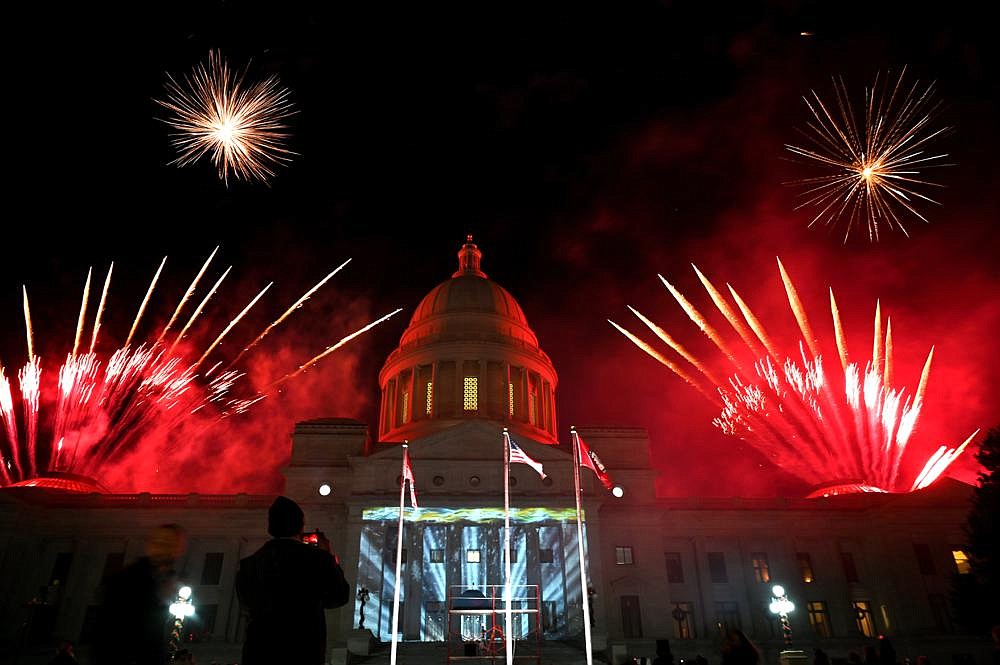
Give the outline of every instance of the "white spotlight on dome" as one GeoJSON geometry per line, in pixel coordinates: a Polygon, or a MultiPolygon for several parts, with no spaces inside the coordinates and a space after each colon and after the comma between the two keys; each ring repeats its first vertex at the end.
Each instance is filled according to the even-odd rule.
{"type": "Polygon", "coordinates": [[[329,484],[324,483],[319,486],[318,491],[321,496],[327,496],[331,493],[332,489],[329,484]]]}
{"type": "Polygon", "coordinates": [[[612,490],[611,494],[617,498],[623,497],[624,493],[624,489],[620,486],[615,486],[612,490]]]}

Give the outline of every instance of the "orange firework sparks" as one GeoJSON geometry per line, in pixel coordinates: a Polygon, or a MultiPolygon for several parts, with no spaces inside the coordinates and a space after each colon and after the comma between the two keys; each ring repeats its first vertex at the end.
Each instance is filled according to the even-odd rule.
{"type": "Polygon", "coordinates": [[[230,174],[242,180],[267,182],[275,175],[275,167],[288,163],[295,153],[284,147],[289,136],[286,120],[294,113],[289,90],[281,87],[276,76],[251,84],[244,80],[245,74],[235,74],[219,51],[211,51],[207,63],[198,64],[191,74],[179,80],[168,74],[166,100],[155,100],[173,114],[163,121],[177,132],[172,136],[172,145],[180,155],[170,163],[183,167],[190,165],[209,154],[221,180],[227,183],[230,174]]]}
{"type": "Polygon", "coordinates": [[[627,339],[686,381],[723,410],[713,423],[728,435],[739,437],[773,458],[779,466],[813,484],[844,491],[903,491],[921,489],[933,483],[964,450],[975,434],[957,448],[940,447],[912,482],[899,479],[902,458],[919,418],[928,384],[933,348],[925,363],[915,394],[893,386],[893,330],[887,319],[884,330],[880,303],[876,306],[872,357],[863,366],[849,361],[846,338],[835,299],[830,290],[830,305],[843,381],[826,375],[817,337],[793,281],[779,259],[779,271],[790,308],[803,339],[798,348],[802,360],[779,359],[774,343],[745,301],[730,286],[730,292],[746,323],[737,319],[736,311],[705,275],[695,267],[696,274],[718,310],[729,321],[747,349],[755,358],[756,380],[746,380],[730,346],[695,307],[661,275],[661,280],[688,316],[711,340],[728,360],[734,374],[728,381],[715,380],[702,362],[691,355],[667,333],[636,310],[629,308],[662,342],[715,385],[714,395],[686,372],[684,367],[619,325],[611,322],[627,339]]]}
{"type": "Polygon", "coordinates": [[[928,153],[927,146],[951,128],[932,129],[941,104],[935,100],[934,83],[922,88],[918,80],[907,90],[903,83],[905,67],[894,85],[884,76],[877,75],[873,87],[865,89],[863,118],[860,123],[856,117],[843,80],[834,79],[836,107],[828,107],[815,91],[803,98],[813,118],[802,133],[808,143],[804,146],[785,144],[785,148],[810,164],[829,172],[824,175],[804,178],[789,184],[804,186],[803,201],[796,209],[811,206],[819,209],[809,226],[821,222],[831,227],[844,222],[844,242],[855,229],[865,227],[871,241],[878,241],[881,225],[908,234],[904,222],[906,212],[928,223],[917,207],[919,202],[939,203],[918,190],[938,186],[921,175],[924,169],[945,166],[946,153],[928,153]]]}

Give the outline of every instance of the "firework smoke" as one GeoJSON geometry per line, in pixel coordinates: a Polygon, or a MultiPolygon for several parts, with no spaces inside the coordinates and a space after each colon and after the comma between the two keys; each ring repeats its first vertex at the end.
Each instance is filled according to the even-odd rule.
{"type": "Polygon", "coordinates": [[[919,202],[938,203],[919,190],[939,185],[925,179],[922,169],[944,166],[945,153],[927,153],[928,145],[951,128],[933,129],[933,121],[941,105],[935,101],[934,83],[921,87],[919,81],[907,89],[903,85],[904,68],[895,84],[891,84],[888,76],[877,76],[872,87],[865,90],[862,121],[857,119],[843,80],[834,78],[835,106],[828,106],[815,91],[803,98],[812,116],[803,135],[807,142],[804,146],[786,144],[785,148],[811,165],[827,171],[825,175],[804,178],[791,183],[804,187],[803,202],[796,208],[815,207],[818,211],[809,226],[821,222],[831,227],[843,222],[845,242],[855,229],[866,228],[870,239],[877,242],[882,225],[908,235],[904,222],[907,213],[927,223],[927,219],[918,209],[919,202]]]}
{"type": "Polygon", "coordinates": [[[276,167],[288,163],[294,153],[285,147],[289,134],[285,121],[294,113],[289,90],[281,87],[276,75],[256,83],[244,82],[245,74],[235,75],[219,51],[211,51],[207,63],[202,63],[179,81],[169,74],[166,85],[167,99],[155,101],[173,114],[162,121],[175,130],[171,142],[179,156],[170,163],[183,167],[192,164],[209,154],[221,180],[227,183],[231,174],[242,180],[268,182],[275,174],[276,167]]]}
{"type": "Polygon", "coordinates": [[[915,394],[893,386],[893,358],[892,327],[888,319],[883,334],[881,306],[876,306],[872,357],[863,364],[851,362],[837,304],[831,289],[831,310],[842,374],[827,376],[818,338],[792,280],[779,259],[779,271],[790,308],[802,337],[796,359],[778,354],[777,347],[749,306],[729,287],[742,319],[709,280],[695,266],[695,271],[718,310],[756,360],[750,370],[735,357],[735,351],[724,338],[680,292],[661,277],[664,284],[690,318],[727,359],[735,374],[723,382],[649,319],[630,307],[643,323],[681,357],[675,362],[613,321],[608,321],[631,341],[699,391],[722,410],[713,424],[726,434],[743,439],[774,461],[779,467],[820,488],[817,493],[836,493],[864,491],[910,491],[927,487],[939,478],[975,436],[976,432],[957,448],[941,446],[914,479],[901,478],[900,467],[924,403],[934,350],[929,352],[915,394]]]}
{"type": "MultiPolygon", "coordinates": [[[[174,310],[161,334],[136,344],[131,343],[167,260],[161,262],[139,308],[125,345],[104,356],[94,351],[112,277],[109,267],[94,322],[89,351],[79,349],[85,333],[91,275],[89,271],[71,351],[57,371],[44,370],[43,360],[33,354],[33,336],[26,288],[23,295],[29,358],[17,375],[19,390],[14,390],[0,362],[0,485],[13,484],[52,471],[82,473],[96,478],[113,461],[129,454],[146,438],[168,441],[171,446],[192,445],[188,440],[176,440],[178,428],[198,414],[206,425],[245,412],[270,394],[272,389],[398,312],[394,311],[352,333],[282,378],[267,382],[268,387],[259,391],[249,385],[244,371],[232,368],[234,360],[224,370],[212,375],[225,361],[220,359],[205,373],[199,368],[270,287],[265,287],[233,318],[203,351],[181,342],[231,269],[216,280],[173,341],[166,335],[208,269],[214,250],[174,310]]],[[[335,273],[331,273],[288,308],[265,332],[282,322],[335,273]]],[[[256,345],[265,333],[259,333],[251,345],[256,345]]]]}

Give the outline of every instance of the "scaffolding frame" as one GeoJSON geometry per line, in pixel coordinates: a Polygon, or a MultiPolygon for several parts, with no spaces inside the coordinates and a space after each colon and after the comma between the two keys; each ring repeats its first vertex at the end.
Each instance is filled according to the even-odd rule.
{"type": "MultiPolygon", "coordinates": [[[[447,610],[447,664],[462,662],[487,662],[492,665],[505,662],[503,625],[506,607],[503,599],[505,584],[493,585],[453,585],[449,587],[447,610]],[[465,617],[480,617],[478,637],[465,633],[463,629],[465,617]],[[475,654],[469,653],[469,645],[474,645],[475,654]],[[483,618],[488,619],[488,627],[484,626],[483,618]]],[[[511,585],[511,615],[529,619],[527,637],[523,639],[514,638],[515,662],[533,661],[537,665],[541,664],[542,617],[539,585],[511,585]],[[532,653],[518,654],[518,643],[523,645],[532,644],[534,648],[532,653]]]]}

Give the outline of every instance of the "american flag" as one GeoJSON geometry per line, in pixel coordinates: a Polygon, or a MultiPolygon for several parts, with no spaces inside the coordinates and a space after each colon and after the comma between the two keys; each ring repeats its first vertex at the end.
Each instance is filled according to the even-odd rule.
{"type": "Polygon", "coordinates": [[[507,438],[509,445],[509,458],[511,463],[522,463],[527,465],[534,469],[540,476],[543,480],[547,477],[543,470],[543,465],[529,457],[516,443],[515,441],[508,436],[507,438]]]}

